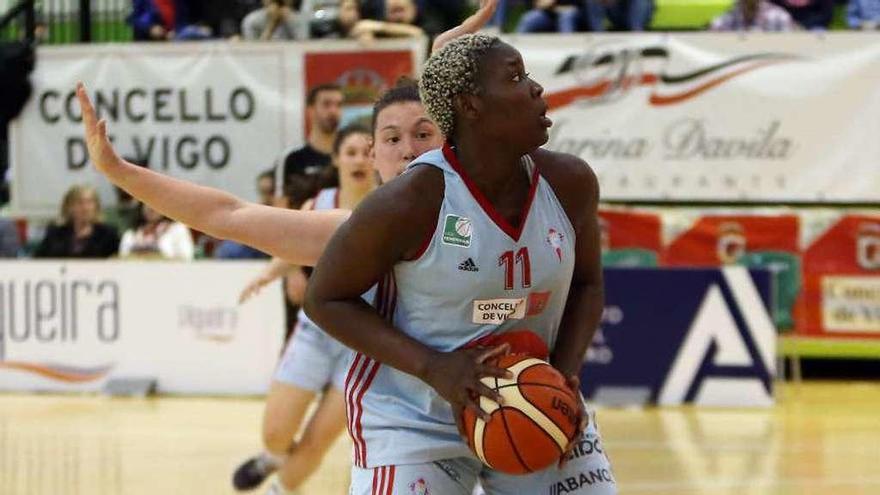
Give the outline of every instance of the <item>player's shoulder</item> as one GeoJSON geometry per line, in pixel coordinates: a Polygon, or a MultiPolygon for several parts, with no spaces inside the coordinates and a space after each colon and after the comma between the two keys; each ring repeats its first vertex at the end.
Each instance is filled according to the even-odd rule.
{"type": "Polygon", "coordinates": [[[409,169],[403,174],[389,181],[378,188],[366,198],[358,209],[366,209],[371,215],[382,211],[389,221],[417,220],[421,217],[430,217],[439,211],[444,191],[444,182],[442,170],[432,166],[417,166],[409,169]]]}
{"type": "Polygon", "coordinates": [[[568,215],[573,225],[578,226],[584,218],[584,212],[593,211],[597,208],[599,196],[599,185],[597,176],[587,162],[576,156],[566,153],[556,152],[539,148],[530,155],[535,163],[541,175],[549,184],[568,215]]]}

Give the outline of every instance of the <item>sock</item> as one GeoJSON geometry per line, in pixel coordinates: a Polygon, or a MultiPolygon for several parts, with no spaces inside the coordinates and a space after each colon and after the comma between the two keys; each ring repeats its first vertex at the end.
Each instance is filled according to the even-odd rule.
{"type": "Polygon", "coordinates": [[[263,451],[258,458],[258,462],[264,470],[275,470],[279,468],[283,463],[284,459],[271,453],[267,451],[263,451]]]}

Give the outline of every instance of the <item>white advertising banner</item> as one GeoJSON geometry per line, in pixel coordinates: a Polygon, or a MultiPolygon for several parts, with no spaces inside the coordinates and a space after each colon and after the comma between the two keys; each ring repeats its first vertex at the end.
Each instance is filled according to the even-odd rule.
{"type": "Polygon", "coordinates": [[[194,263],[103,261],[86,262],[36,261],[0,261],[0,390],[31,391],[98,391],[112,378],[156,378],[159,392],[179,394],[258,394],[266,391],[284,339],[284,317],[280,284],[275,284],[244,305],[237,305],[238,292],[265,265],[260,262],[200,262],[194,263]]]}
{"type": "Polygon", "coordinates": [[[413,75],[424,53],[424,42],[419,40],[382,42],[366,49],[353,42],[317,43],[243,43],[109,44],[38,47],[37,64],[32,80],[35,91],[20,116],[10,127],[13,211],[20,215],[49,216],[56,214],[62,194],[73,184],[87,183],[98,186],[105,201],[113,200],[112,187],[89,166],[84,142],[80,110],[74,92],[77,81],[85,82],[100,117],[108,121],[109,134],[121,155],[146,162],[153,170],[225,190],[250,200],[256,197],[255,177],[272,166],[284,151],[303,145],[305,121],[304,101],[309,87],[331,82],[341,84],[350,106],[362,106],[402,75],[413,75]]]}
{"type": "Polygon", "coordinates": [[[880,65],[880,35],[857,33],[732,34],[685,33],[681,34],[526,36],[505,38],[521,51],[528,71],[544,88],[554,122],[548,148],[580,155],[598,172],[605,200],[747,202],[880,202],[880,65]]]}

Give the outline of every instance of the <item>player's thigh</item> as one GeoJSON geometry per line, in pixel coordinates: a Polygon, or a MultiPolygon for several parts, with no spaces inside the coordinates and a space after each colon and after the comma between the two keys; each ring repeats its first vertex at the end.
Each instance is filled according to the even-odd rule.
{"type": "Polygon", "coordinates": [[[350,495],[426,495],[431,494],[454,495],[472,495],[481,464],[472,459],[461,458],[418,464],[380,467],[369,469],[353,467],[350,495]]]}
{"type": "Polygon", "coordinates": [[[487,495],[513,495],[538,493],[552,495],[568,494],[573,495],[614,495],[618,493],[616,483],[608,457],[605,452],[594,414],[591,413],[591,422],[578,441],[562,470],[555,466],[533,474],[520,476],[508,475],[485,468],[481,474],[480,481],[487,495]]]}
{"type": "Polygon", "coordinates": [[[311,417],[304,431],[300,440],[301,445],[322,454],[330,447],[345,428],[346,422],[345,395],[341,390],[331,387],[330,386],[322,396],[315,412],[311,417]]]}

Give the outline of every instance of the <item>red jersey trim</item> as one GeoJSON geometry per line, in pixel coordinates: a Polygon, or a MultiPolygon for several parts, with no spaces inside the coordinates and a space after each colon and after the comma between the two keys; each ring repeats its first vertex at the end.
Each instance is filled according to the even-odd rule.
{"type": "Polygon", "coordinates": [[[514,227],[498,212],[463,169],[451,145],[447,142],[443,148],[443,155],[455,171],[462,179],[472,196],[495,224],[504,232],[516,242],[520,239],[523,229],[527,221],[530,210],[536,193],[540,175],[536,166],[532,175],[530,188],[527,199],[520,213],[520,221],[518,226],[514,227]]]}

